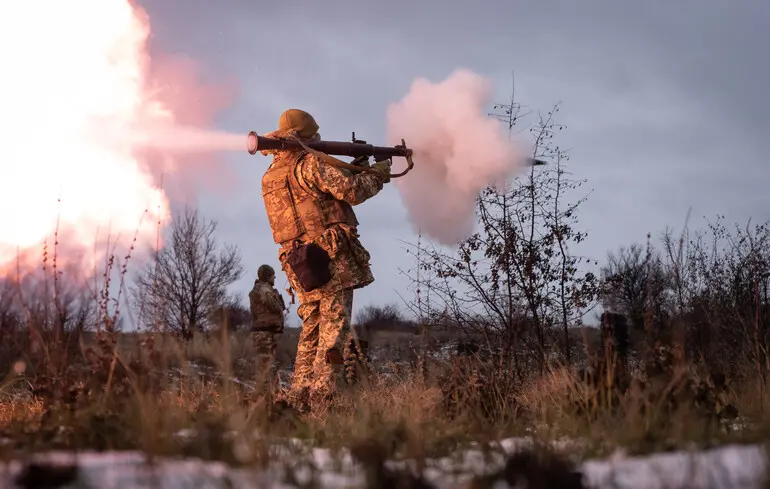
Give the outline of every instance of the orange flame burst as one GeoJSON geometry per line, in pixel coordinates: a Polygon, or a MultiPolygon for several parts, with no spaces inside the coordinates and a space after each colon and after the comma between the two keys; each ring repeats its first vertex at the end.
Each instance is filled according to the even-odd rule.
{"type": "Polygon", "coordinates": [[[0,126],[2,144],[0,158],[0,276],[16,268],[17,257],[37,249],[58,230],[68,235],[66,246],[86,250],[109,233],[111,241],[131,241],[136,235],[139,242],[155,244],[158,222],[165,223],[169,217],[169,203],[146,166],[139,161],[131,144],[120,138],[105,138],[104,134],[120,134],[136,128],[170,121],[174,117],[167,108],[149,96],[147,43],[150,23],[143,11],[126,0],[93,0],[55,1],[24,0],[0,9],[0,57],[3,61],[4,74],[0,92],[0,126]]]}

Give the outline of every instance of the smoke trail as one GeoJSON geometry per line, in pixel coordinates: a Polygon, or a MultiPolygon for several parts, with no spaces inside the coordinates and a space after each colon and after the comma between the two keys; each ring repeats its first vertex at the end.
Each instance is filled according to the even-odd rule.
{"type": "Polygon", "coordinates": [[[491,185],[498,188],[511,178],[522,165],[523,158],[517,147],[507,140],[497,121],[486,116],[485,110],[491,105],[492,83],[468,70],[457,70],[441,83],[432,83],[420,77],[414,81],[407,95],[400,101],[389,106],[386,113],[387,137],[389,144],[399,144],[402,137],[414,151],[415,168],[407,176],[394,181],[406,206],[409,217],[414,227],[444,245],[453,245],[473,232],[476,199],[481,190],[491,185]]]}
{"type": "Polygon", "coordinates": [[[191,155],[198,155],[202,153],[225,151],[245,151],[246,145],[246,139],[244,135],[239,133],[231,133],[166,123],[154,124],[147,124],[119,133],[113,133],[103,130],[101,139],[101,143],[108,146],[125,145],[136,150],[149,149],[166,152],[187,158],[184,163],[185,169],[189,171],[189,166],[187,162],[191,155]]]}
{"type": "Polygon", "coordinates": [[[154,175],[159,175],[161,171],[174,177],[164,179],[164,187],[171,201],[179,201],[192,194],[195,188],[205,188],[210,191],[231,192],[238,180],[232,166],[228,165],[223,157],[222,151],[244,152],[245,148],[245,133],[230,134],[210,129],[222,111],[233,106],[241,86],[236,78],[223,79],[219,73],[215,82],[211,80],[211,75],[204,72],[203,66],[191,58],[182,55],[153,52],[147,75],[148,92],[152,93],[153,99],[164,106],[169,117],[163,120],[155,120],[153,124],[135,128],[134,151],[143,154],[142,162],[152,168],[154,175]]]}

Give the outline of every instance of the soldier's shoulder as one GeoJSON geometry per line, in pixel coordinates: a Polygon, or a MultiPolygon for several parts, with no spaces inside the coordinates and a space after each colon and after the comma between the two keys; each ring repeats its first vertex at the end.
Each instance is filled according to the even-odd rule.
{"type": "Polygon", "coordinates": [[[303,171],[315,171],[321,167],[322,163],[321,159],[314,155],[310,153],[304,153],[299,160],[300,165],[303,171]]]}
{"type": "Polygon", "coordinates": [[[265,288],[260,287],[259,289],[255,290],[254,295],[253,293],[252,299],[258,302],[264,302],[268,296],[268,293],[265,288]]]}
{"type": "Polygon", "coordinates": [[[263,290],[267,284],[263,282],[259,281],[256,281],[250,293],[250,294],[254,293],[255,294],[263,291],[263,290]]]}

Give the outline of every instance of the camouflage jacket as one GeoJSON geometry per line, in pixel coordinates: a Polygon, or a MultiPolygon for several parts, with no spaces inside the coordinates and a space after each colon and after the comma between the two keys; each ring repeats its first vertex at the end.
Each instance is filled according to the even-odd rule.
{"type": "MultiPolygon", "coordinates": [[[[370,255],[360,242],[356,227],[358,223],[351,207],[360,204],[377,194],[383,187],[383,178],[376,172],[367,172],[354,175],[347,171],[324,163],[313,155],[287,151],[273,152],[274,160],[263,178],[263,193],[267,214],[273,228],[282,225],[292,226],[293,212],[301,219],[312,213],[312,222],[317,222],[317,216],[323,216],[323,226],[311,225],[314,231],[320,227],[318,232],[305,232],[288,241],[276,240],[281,244],[279,259],[292,287],[297,294],[300,302],[314,301],[345,288],[361,288],[375,281],[370,266],[370,255]],[[294,239],[303,242],[315,242],[328,253],[332,261],[330,266],[333,276],[330,282],[320,288],[307,293],[298,286],[294,275],[286,264],[287,253],[291,250],[294,239]],[[292,170],[287,180],[291,191],[290,200],[272,197],[267,191],[281,171],[286,172],[287,165],[292,170]],[[316,203],[314,207],[296,205],[297,202],[316,203]]],[[[275,239],[277,230],[273,229],[275,239]]]]}
{"type": "Polygon", "coordinates": [[[256,280],[253,288],[249,294],[251,315],[252,317],[252,331],[270,331],[278,333],[283,332],[284,322],[284,316],[285,304],[280,293],[268,283],[256,280]]]}

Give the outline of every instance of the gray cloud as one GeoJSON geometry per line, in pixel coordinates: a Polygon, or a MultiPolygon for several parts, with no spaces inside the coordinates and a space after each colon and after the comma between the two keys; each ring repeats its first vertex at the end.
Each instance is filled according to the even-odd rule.
{"type": "MultiPolygon", "coordinates": [[[[405,95],[414,77],[422,76],[437,81],[461,66],[496,80],[499,101],[508,99],[511,69],[516,71],[516,99],[535,110],[546,110],[555,102],[562,101],[561,121],[569,126],[559,144],[571,149],[571,171],[595,190],[583,209],[582,224],[591,234],[578,252],[602,259],[608,249],[645,239],[647,232],[657,233],[667,225],[681,226],[691,206],[694,219],[721,213],[734,220],[769,219],[770,197],[766,192],[770,101],[765,92],[770,83],[766,46],[770,45],[770,5],[762,0],[653,2],[633,3],[608,0],[521,2],[352,2],[283,2],[256,7],[249,1],[170,0],[148,4],[155,51],[187,54],[201,63],[207,72],[239,79],[239,102],[218,121],[221,128],[244,133],[251,128],[263,133],[273,128],[279,114],[288,107],[304,108],[316,116],[326,139],[348,139],[352,130],[365,140],[384,142],[385,108],[405,95]]],[[[201,205],[206,214],[219,220],[222,238],[241,246],[249,273],[237,286],[245,294],[260,262],[277,265],[276,248],[271,238],[260,196],[260,179],[268,159],[230,154],[223,163],[237,170],[241,188],[223,196],[202,191],[201,205]]],[[[368,303],[399,302],[408,283],[398,270],[412,265],[398,240],[416,240],[394,187],[358,208],[362,239],[372,254],[376,282],[356,295],[356,309],[368,303]]]]}

